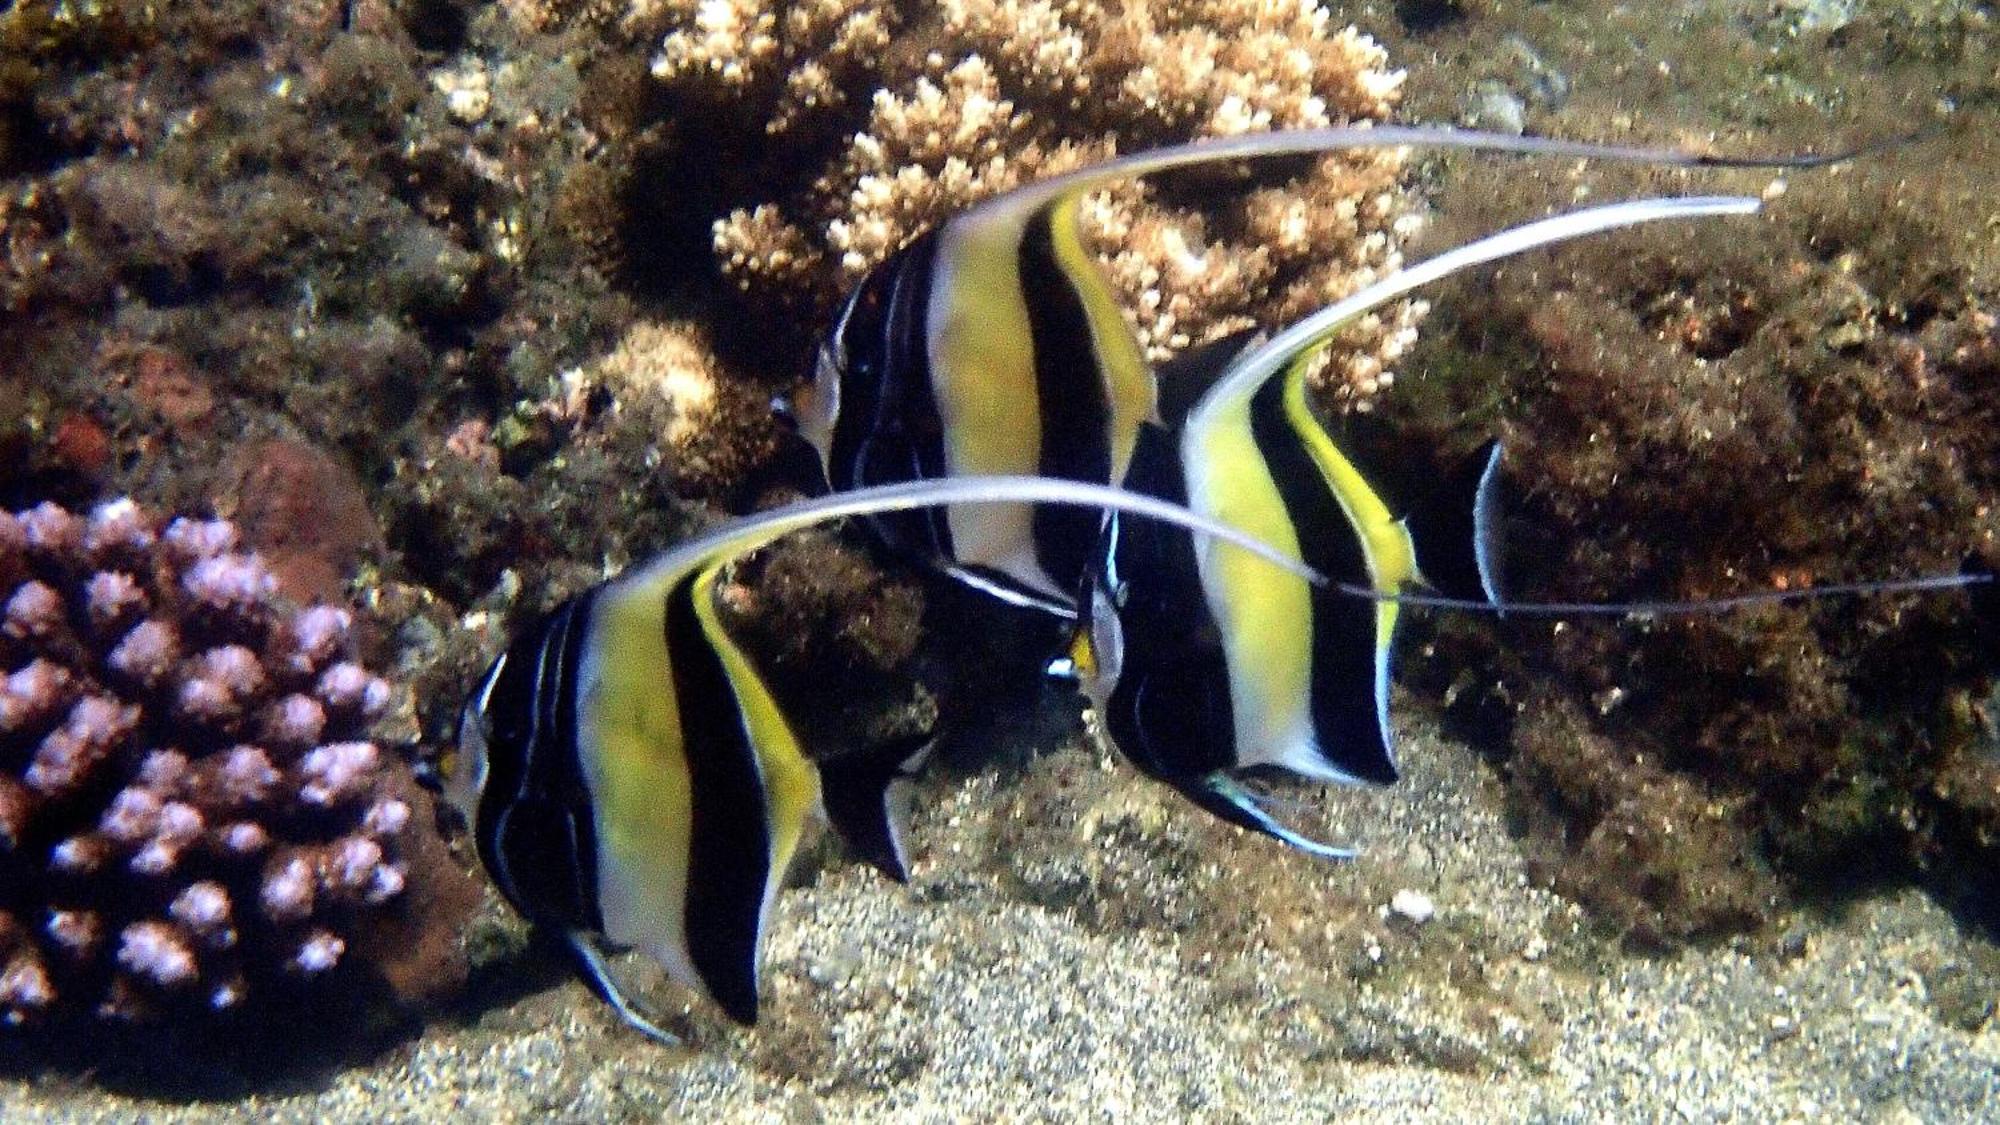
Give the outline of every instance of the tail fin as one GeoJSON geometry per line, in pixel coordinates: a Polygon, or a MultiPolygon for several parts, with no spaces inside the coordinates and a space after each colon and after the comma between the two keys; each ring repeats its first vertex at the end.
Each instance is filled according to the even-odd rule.
{"type": "Polygon", "coordinates": [[[1424,583],[1441,594],[1470,600],[1481,599],[1496,604],[1502,602],[1497,536],[1498,472],[1502,448],[1497,440],[1490,440],[1455,469],[1445,482],[1404,518],[1415,552],[1418,572],[1424,583]]]}
{"type": "Polygon", "coordinates": [[[2000,677],[2000,579],[1977,555],[1968,557],[1961,573],[1972,582],[1968,590],[1971,602],[1974,641],[1980,657],[1989,673],[2000,677]]]}
{"type": "Polygon", "coordinates": [[[906,818],[904,800],[911,782],[920,774],[935,745],[933,737],[928,734],[890,741],[865,751],[820,763],[823,805],[831,825],[857,856],[900,884],[908,881],[908,863],[904,842],[906,818]]]}

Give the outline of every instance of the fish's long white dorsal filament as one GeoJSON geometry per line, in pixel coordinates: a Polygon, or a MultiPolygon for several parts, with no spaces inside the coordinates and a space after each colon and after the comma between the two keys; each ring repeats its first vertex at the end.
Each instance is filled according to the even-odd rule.
{"type": "Polygon", "coordinates": [[[1632,601],[1628,602],[1490,602],[1419,593],[1390,593],[1350,583],[1334,584],[1339,593],[1360,599],[1395,603],[1412,607],[1533,616],[1659,616],[1715,614],[1753,607],[1841,597],[1953,590],[1997,581],[1991,574],[1942,574],[1909,578],[1818,585],[1786,590],[1766,590],[1706,599],[1632,601]]]}
{"type": "Polygon", "coordinates": [[[1311,129],[1289,129],[1197,140],[1183,144],[1133,153],[1024,186],[981,204],[978,209],[1033,209],[1068,194],[1090,190],[1123,179],[1216,162],[1323,154],[1360,149],[1401,147],[1447,149],[1515,155],[1561,157],[1684,167],[1729,167],[1810,168],[1843,162],[1868,148],[1820,156],[1800,154],[1725,157],[1667,148],[1633,147],[1440,127],[1365,124],[1311,129]]]}
{"type": "Polygon", "coordinates": [[[619,582],[646,583],[757,549],[791,532],[833,519],[955,503],[1012,502],[1059,504],[1105,508],[1169,522],[1195,533],[1234,544],[1307,581],[1323,585],[1325,578],[1302,562],[1230,526],[1159,499],[1103,485],[1042,477],[992,476],[916,481],[858,489],[806,500],[741,518],[678,546],[620,578],[619,582]]]}

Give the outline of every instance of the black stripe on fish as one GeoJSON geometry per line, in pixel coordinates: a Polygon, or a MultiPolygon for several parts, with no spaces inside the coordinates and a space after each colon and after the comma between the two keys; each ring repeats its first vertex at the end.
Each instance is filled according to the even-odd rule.
{"type": "MultiPolygon", "coordinates": [[[[1358,779],[1387,784],[1397,777],[1378,711],[1377,605],[1347,596],[1331,586],[1312,588],[1310,712],[1320,753],[1338,769],[1358,779]]],[[[1273,378],[1257,389],[1249,406],[1252,437],[1269,470],[1299,544],[1302,560],[1338,583],[1369,584],[1365,546],[1286,410],[1287,378],[1273,378]]]]}
{"type": "MultiPolygon", "coordinates": [[[[1035,371],[1035,398],[1040,420],[1040,475],[1107,484],[1112,477],[1112,455],[1107,381],[1078,283],[1059,261],[1053,226],[1055,207],[1044,207],[1034,214],[1024,231],[1017,258],[1017,280],[1028,316],[1035,371]]],[[[1043,570],[1061,591],[1075,589],[1086,571],[1102,525],[1101,514],[1072,507],[1039,506],[1033,513],[1034,547],[1043,570]]]]}
{"type": "Polygon", "coordinates": [[[698,570],[678,581],[668,596],[664,627],[680,715],[682,747],[687,761],[691,816],[684,919],[689,957],[709,992],[728,1015],[742,1024],[755,1024],[758,1006],[756,953],[766,881],[771,865],[770,824],[762,775],[732,685],[713,640],[707,635],[692,600],[698,570]]]}
{"type": "MultiPolygon", "coordinates": [[[[840,328],[840,408],[832,433],[827,472],[833,488],[841,491],[881,484],[947,476],[944,436],[929,359],[930,321],[928,313],[939,242],[935,233],[928,233],[866,276],[851,299],[840,328]]],[[[944,509],[931,508],[873,515],[867,520],[888,547],[924,558],[952,558],[952,538],[944,509]]]]}
{"type": "Polygon", "coordinates": [[[530,921],[562,929],[601,929],[602,923],[596,894],[597,850],[591,799],[581,771],[576,724],[577,686],[596,590],[568,601],[514,643],[486,700],[488,778],[480,797],[475,834],[477,849],[504,896],[530,921]]]}

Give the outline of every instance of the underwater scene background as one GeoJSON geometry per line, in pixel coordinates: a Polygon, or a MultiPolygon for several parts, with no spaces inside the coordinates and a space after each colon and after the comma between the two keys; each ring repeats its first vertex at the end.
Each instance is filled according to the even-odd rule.
{"type": "Polygon", "coordinates": [[[1691,598],[2000,564],[2000,158],[1993,143],[2000,13],[1963,0],[1293,3],[455,0],[14,3],[0,10],[0,510],[0,673],[0,1118],[13,1119],[912,1119],[1981,1119],[2000,1092],[2000,702],[1961,594],[1907,595],[1624,622],[1405,614],[1393,707],[1403,778],[1387,789],[1279,789],[1285,819],[1362,855],[1331,864],[1213,821],[1096,744],[1072,687],[1045,677],[1049,626],[821,528],[734,567],[718,603],[824,758],[933,731],[938,760],[913,794],[910,885],[889,883],[824,839],[808,843],[772,913],[758,1026],[742,1029],[635,957],[622,963],[684,1045],[635,1036],[492,891],[465,831],[425,789],[479,670],[529,617],[730,514],[784,499],[795,481],[769,401],[804,381],[845,291],[911,238],[993,194],[1112,155],[1204,136],[1355,121],[1427,123],[1729,154],[1829,152],[1905,138],[1817,171],[1668,168],[1394,149],[1122,186],[1086,199],[1083,222],[1148,359],[1294,319],[1411,261],[1553,209],[1647,194],[1747,193],[1762,214],[1614,233],[1452,278],[1346,332],[1311,380],[1316,407],[1374,462],[1433,479],[1494,436],[1506,447],[1508,589],[1534,600],[1691,598]]]}

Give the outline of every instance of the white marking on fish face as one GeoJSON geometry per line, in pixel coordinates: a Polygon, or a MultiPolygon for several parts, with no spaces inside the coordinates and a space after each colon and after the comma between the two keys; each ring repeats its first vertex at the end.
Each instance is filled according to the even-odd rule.
{"type": "Polygon", "coordinates": [[[477,809],[490,772],[487,707],[508,656],[503,653],[493,664],[463,710],[457,736],[455,750],[448,754],[444,766],[443,794],[448,802],[464,818],[467,825],[476,825],[477,809]]]}
{"type": "Polygon", "coordinates": [[[800,433],[818,452],[823,465],[831,471],[830,459],[834,432],[840,416],[842,382],[849,364],[846,336],[849,323],[862,292],[858,287],[844,305],[834,327],[817,353],[812,383],[794,393],[790,401],[790,414],[800,433]]]}
{"type": "MultiPolygon", "coordinates": [[[[1123,629],[1112,594],[1100,584],[1093,584],[1089,616],[1090,658],[1078,667],[1080,685],[1100,719],[1109,714],[1110,700],[1119,683],[1123,661],[1123,629]]],[[[1110,738],[1107,726],[1104,737],[1110,738]]]]}

